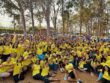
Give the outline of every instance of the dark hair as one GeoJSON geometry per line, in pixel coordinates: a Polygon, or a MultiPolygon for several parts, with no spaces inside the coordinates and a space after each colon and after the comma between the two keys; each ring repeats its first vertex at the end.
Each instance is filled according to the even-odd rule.
{"type": "MultiPolygon", "coordinates": [[[[106,67],[108,68],[108,73],[110,77],[110,69],[107,65],[106,67]]],[[[102,70],[103,75],[105,71],[105,65],[102,70]]]]}

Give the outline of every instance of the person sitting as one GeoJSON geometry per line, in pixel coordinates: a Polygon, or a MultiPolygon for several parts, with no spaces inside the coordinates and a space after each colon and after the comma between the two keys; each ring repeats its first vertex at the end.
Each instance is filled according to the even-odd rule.
{"type": "Polygon", "coordinates": [[[67,58],[65,61],[65,68],[66,72],[65,75],[67,76],[67,80],[71,82],[78,80],[77,75],[72,63],[69,63],[69,60],[67,58]]]}

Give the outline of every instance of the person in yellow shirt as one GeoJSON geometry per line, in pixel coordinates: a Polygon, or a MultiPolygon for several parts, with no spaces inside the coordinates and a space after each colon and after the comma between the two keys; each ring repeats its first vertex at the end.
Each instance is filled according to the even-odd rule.
{"type": "Polygon", "coordinates": [[[56,79],[51,76],[53,75],[49,75],[49,66],[48,62],[46,62],[44,67],[42,69],[41,74],[42,78],[40,79],[44,81],[44,83],[50,83],[50,81],[61,81],[58,79],[56,79]]]}
{"type": "Polygon", "coordinates": [[[31,60],[32,60],[32,63],[36,63],[37,60],[39,60],[35,57],[37,56],[33,56],[31,60]]]}
{"type": "Polygon", "coordinates": [[[8,77],[12,74],[10,73],[12,70],[12,64],[9,62],[11,62],[10,57],[7,59],[8,60],[0,64],[0,77],[8,77]]]}
{"type": "Polygon", "coordinates": [[[64,72],[65,65],[62,57],[61,56],[61,55],[58,56],[59,68],[61,72],[64,72]]]}
{"type": "Polygon", "coordinates": [[[44,60],[40,60],[40,65],[42,69],[45,65],[45,61],[44,60]]]}
{"type": "Polygon", "coordinates": [[[16,53],[11,53],[11,62],[12,64],[16,64],[17,58],[15,57],[17,57],[16,53]]]}
{"type": "Polygon", "coordinates": [[[42,69],[41,76],[45,77],[49,75],[49,66],[47,62],[46,62],[43,68],[42,69]]]}
{"type": "Polygon", "coordinates": [[[22,44],[21,45],[21,41],[18,45],[17,50],[17,54],[18,56],[23,55],[24,51],[24,48],[22,44]]]}
{"type": "Polygon", "coordinates": [[[41,48],[37,48],[37,53],[36,51],[37,55],[41,55],[43,52],[41,48]]]}
{"type": "Polygon", "coordinates": [[[8,45],[4,45],[3,48],[3,56],[2,60],[4,61],[8,60],[7,59],[10,55],[12,48],[12,46],[7,44],[8,45]]]}
{"type": "Polygon", "coordinates": [[[25,59],[23,59],[22,64],[23,69],[22,67],[23,70],[24,75],[25,74],[29,72],[32,62],[32,58],[33,56],[31,52],[28,57],[25,59]]]}
{"type": "Polygon", "coordinates": [[[109,52],[109,47],[108,49],[106,45],[104,48],[104,54],[108,54],[106,53],[109,52]]]}
{"type": "Polygon", "coordinates": [[[23,54],[24,59],[25,59],[29,56],[29,52],[27,51],[26,50],[23,54]]]}
{"type": "Polygon", "coordinates": [[[79,70],[84,71],[88,69],[84,67],[86,66],[85,65],[86,63],[84,59],[81,59],[80,63],[79,61],[79,68],[78,66],[79,70]]]}
{"type": "Polygon", "coordinates": [[[30,53],[28,57],[25,59],[24,57],[24,60],[22,62],[23,67],[27,67],[30,66],[32,57],[34,56],[30,53]]]}
{"type": "Polygon", "coordinates": [[[21,57],[16,61],[18,62],[14,65],[13,70],[13,78],[15,83],[18,83],[19,81],[24,79],[24,77],[22,69],[22,63],[23,57],[21,57]]]}
{"type": "Polygon", "coordinates": [[[99,53],[96,55],[96,59],[99,61],[101,61],[102,56],[101,53],[99,53]]]}
{"type": "Polygon", "coordinates": [[[42,78],[42,76],[40,74],[41,66],[40,65],[40,61],[38,59],[36,65],[34,62],[32,65],[32,73],[33,79],[37,80],[41,80],[42,78]]]}
{"type": "Polygon", "coordinates": [[[105,58],[108,60],[110,60],[110,55],[109,55],[105,58]]]}
{"type": "Polygon", "coordinates": [[[65,61],[65,68],[66,72],[65,76],[67,76],[67,80],[72,82],[73,80],[74,82],[74,78],[76,82],[77,78],[77,75],[75,70],[73,66],[73,64],[69,63],[69,60],[67,58],[65,61]]]}
{"type": "Polygon", "coordinates": [[[101,81],[101,83],[110,83],[110,66],[109,68],[106,64],[102,71],[103,75],[101,81]]]}

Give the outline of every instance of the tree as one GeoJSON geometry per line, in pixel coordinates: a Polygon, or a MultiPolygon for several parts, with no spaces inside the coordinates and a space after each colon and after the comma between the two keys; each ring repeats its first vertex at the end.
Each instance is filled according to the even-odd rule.
{"type": "Polygon", "coordinates": [[[21,0],[16,0],[16,2],[17,2],[20,9],[19,11],[20,11],[22,21],[23,27],[24,35],[27,35],[26,27],[25,14],[24,16],[25,8],[25,2],[21,0]]]}
{"type": "Polygon", "coordinates": [[[57,25],[58,15],[60,11],[61,7],[61,4],[59,4],[59,0],[53,0],[52,5],[52,11],[53,9],[52,14],[52,20],[54,27],[55,31],[55,35],[57,35],[58,30],[57,29],[57,25]]]}
{"type": "Polygon", "coordinates": [[[34,10],[33,6],[35,2],[33,1],[35,0],[29,0],[29,6],[31,15],[32,25],[33,30],[33,34],[35,34],[35,30],[34,21],[34,15],[33,10],[34,10]]]}
{"type": "Polygon", "coordinates": [[[24,11],[25,13],[25,3],[24,5],[25,1],[23,0],[13,0],[15,1],[9,0],[1,0],[3,4],[1,5],[4,9],[5,8],[6,13],[7,13],[12,16],[15,17],[13,15],[19,14],[21,16],[23,28],[24,33],[26,34],[26,25],[24,11]]]}
{"type": "Polygon", "coordinates": [[[50,30],[50,20],[51,10],[50,12],[51,8],[52,0],[40,0],[39,3],[39,4],[43,11],[45,18],[45,19],[47,26],[47,36],[50,36],[51,35],[50,30]]]}
{"type": "Polygon", "coordinates": [[[40,11],[38,8],[37,14],[36,12],[35,16],[37,19],[39,23],[39,28],[41,29],[42,26],[41,25],[42,22],[44,17],[43,11],[40,11]]]}

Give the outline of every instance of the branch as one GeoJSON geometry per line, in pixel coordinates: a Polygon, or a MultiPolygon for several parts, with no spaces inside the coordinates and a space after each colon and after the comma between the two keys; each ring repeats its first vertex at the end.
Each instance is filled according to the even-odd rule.
{"type": "Polygon", "coordinates": [[[21,9],[11,0],[8,1],[11,2],[13,6],[19,10],[21,9]]]}

